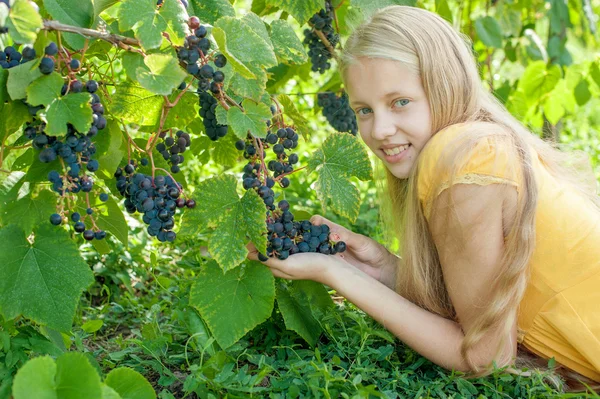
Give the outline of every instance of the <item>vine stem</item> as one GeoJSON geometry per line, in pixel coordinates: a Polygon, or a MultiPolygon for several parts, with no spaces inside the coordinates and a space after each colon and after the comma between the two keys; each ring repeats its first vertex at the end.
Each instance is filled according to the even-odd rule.
{"type": "Polygon", "coordinates": [[[297,172],[303,169],[307,168],[307,166],[303,166],[303,167],[296,169],[293,170],[287,173],[284,173],[280,175],[276,178],[274,180],[277,182],[281,180],[282,178],[286,176],[297,172]]]}
{"type": "Polygon", "coordinates": [[[242,106],[240,105],[234,100],[230,97],[224,92],[222,90],[222,93],[225,99],[231,103],[231,104],[236,106],[237,107],[243,112],[244,112],[244,110],[242,106]]]}
{"type": "Polygon", "coordinates": [[[339,63],[339,58],[337,53],[334,48],[323,33],[322,31],[313,28],[314,31],[326,47],[330,52],[333,58],[335,58],[339,63]]]}
{"type": "Polygon", "coordinates": [[[261,169],[263,173],[264,179],[264,183],[266,186],[268,176],[268,172],[264,161],[264,148],[262,144],[261,140],[257,139],[256,137],[252,136],[256,147],[258,147],[259,151],[260,158],[261,164],[261,169]]]}
{"type": "MultiPolygon", "coordinates": [[[[156,167],[152,168],[155,170],[162,171],[168,175],[173,181],[176,184],[180,191],[180,193],[186,197],[185,193],[181,184],[177,182],[177,180],[173,178],[173,176],[166,170],[162,168],[156,167]]],[[[154,179],[154,176],[153,177],[154,179]]]]}
{"type": "Polygon", "coordinates": [[[131,51],[138,51],[140,50],[131,49],[131,46],[141,47],[140,43],[138,40],[123,36],[99,31],[97,30],[79,27],[63,24],[57,21],[49,20],[45,20],[43,29],[51,31],[53,30],[57,31],[73,33],[79,34],[89,38],[94,38],[104,40],[114,44],[122,48],[121,44],[126,46],[124,49],[131,51]]]}

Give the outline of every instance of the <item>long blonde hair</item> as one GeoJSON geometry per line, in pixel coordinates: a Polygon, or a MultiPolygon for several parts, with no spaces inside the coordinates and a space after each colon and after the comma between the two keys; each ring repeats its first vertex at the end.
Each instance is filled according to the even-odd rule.
{"type": "MultiPolygon", "coordinates": [[[[497,277],[490,302],[471,328],[467,329],[460,352],[471,369],[468,378],[488,375],[494,371],[491,366],[482,370],[471,360],[468,351],[481,341],[488,330],[501,327],[507,337],[526,289],[529,277],[528,267],[535,245],[535,216],[538,199],[538,191],[531,157],[533,149],[550,174],[584,196],[600,213],[600,205],[595,178],[589,179],[590,169],[581,174],[569,154],[559,150],[556,144],[544,141],[525,127],[483,86],[468,36],[457,31],[447,22],[436,14],[419,8],[404,6],[390,6],[380,10],[351,34],[340,57],[340,71],[345,82],[347,68],[361,57],[390,59],[398,61],[419,75],[431,109],[431,127],[434,134],[451,125],[467,122],[474,128],[469,141],[444,150],[443,167],[450,171],[451,182],[459,167],[452,160],[468,158],[476,141],[484,137],[493,140],[509,140],[519,160],[523,185],[517,204],[515,221],[506,238],[501,270],[497,277]]],[[[396,273],[396,292],[425,309],[444,317],[456,320],[456,314],[444,282],[440,262],[417,192],[419,169],[417,160],[407,179],[397,179],[378,162],[378,170],[384,169],[386,178],[381,180],[382,222],[400,243],[402,262],[396,273]]],[[[539,369],[545,368],[525,351],[518,354],[514,364],[539,369]]],[[[571,371],[558,367],[555,371],[570,381],[571,371]]],[[[519,374],[524,374],[510,367],[507,371],[519,374]]],[[[496,354],[500,353],[504,343],[500,342],[496,354]]],[[[499,367],[510,363],[513,359],[506,359],[499,367]]]]}

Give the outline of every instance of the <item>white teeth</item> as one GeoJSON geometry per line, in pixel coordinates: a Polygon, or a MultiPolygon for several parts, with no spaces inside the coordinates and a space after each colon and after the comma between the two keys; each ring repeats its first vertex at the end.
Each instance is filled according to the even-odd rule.
{"type": "Polygon", "coordinates": [[[390,149],[383,149],[384,153],[389,156],[395,155],[405,150],[409,147],[410,144],[406,144],[408,145],[405,145],[397,147],[390,149]]]}

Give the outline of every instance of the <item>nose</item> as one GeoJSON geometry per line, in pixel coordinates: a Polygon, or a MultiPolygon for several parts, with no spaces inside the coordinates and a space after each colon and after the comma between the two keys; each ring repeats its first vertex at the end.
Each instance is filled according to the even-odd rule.
{"type": "Polygon", "coordinates": [[[396,133],[396,127],[393,118],[389,114],[384,112],[380,112],[373,115],[374,117],[371,134],[373,138],[379,141],[384,141],[387,137],[392,136],[396,133]]]}

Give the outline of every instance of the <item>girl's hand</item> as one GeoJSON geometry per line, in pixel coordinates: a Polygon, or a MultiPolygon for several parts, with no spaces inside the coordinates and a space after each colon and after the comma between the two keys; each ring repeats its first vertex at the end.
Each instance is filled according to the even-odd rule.
{"type": "Polygon", "coordinates": [[[372,277],[393,289],[395,284],[395,272],[397,264],[399,258],[389,252],[385,247],[374,240],[361,234],[355,233],[319,215],[315,215],[309,220],[315,225],[319,225],[326,224],[330,229],[330,238],[334,241],[344,241],[347,247],[346,251],[335,255],[372,277]]]}
{"type": "MultiPolygon", "coordinates": [[[[329,278],[333,269],[339,265],[339,260],[330,255],[326,255],[318,253],[298,253],[288,257],[286,260],[280,260],[275,257],[271,257],[266,261],[262,262],[271,269],[272,273],[277,277],[294,280],[311,280],[325,284],[329,284],[329,278]]],[[[258,260],[258,251],[253,243],[249,242],[247,246],[249,253],[247,257],[253,260],[258,260]]]]}

